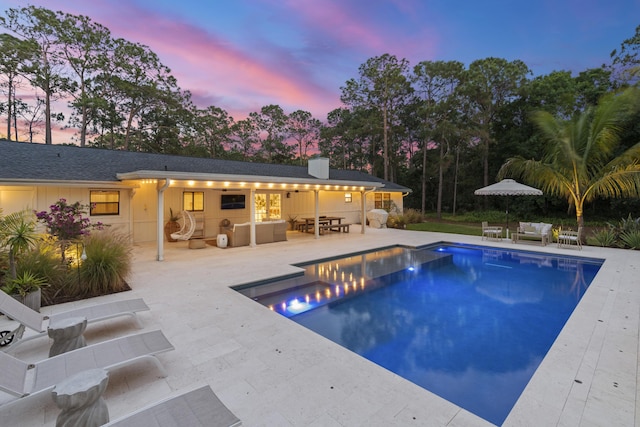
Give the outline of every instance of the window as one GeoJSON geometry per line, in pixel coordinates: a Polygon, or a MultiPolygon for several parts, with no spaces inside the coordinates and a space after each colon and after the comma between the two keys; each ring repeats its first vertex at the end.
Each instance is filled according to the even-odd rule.
{"type": "Polygon", "coordinates": [[[344,199],[345,203],[352,203],[352,193],[345,193],[344,195],[344,199]]]}
{"type": "Polygon", "coordinates": [[[374,208],[377,209],[383,209],[389,211],[391,208],[391,200],[390,193],[375,193],[374,196],[374,208]]]}
{"type": "Polygon", "coordinates": [[[90,190],[90,216],[99,215],[119,215],[119,197],[120,193],[119,191],[97,190],[90,190]]]}
{"type": "Polygon", "coordinates": [[[196,191],[184,191],[183,194],[183,210],[190,211],[204,211],[204,192],[196,191]]]}

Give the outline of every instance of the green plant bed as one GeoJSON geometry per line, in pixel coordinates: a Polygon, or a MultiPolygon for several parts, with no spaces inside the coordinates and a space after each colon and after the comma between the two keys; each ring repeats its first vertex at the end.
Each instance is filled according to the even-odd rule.
{"type": "Polygon", "coordinates": [[[105,295],[118,293],[132,290],[126,282],[121,285],[120,290],[115,291],[103,292],[86,293],[81,296],[75,295],[60,294],[47,296],[43,295],[42,300],[42,307],[47,306],[82,300],[105,295]]]}

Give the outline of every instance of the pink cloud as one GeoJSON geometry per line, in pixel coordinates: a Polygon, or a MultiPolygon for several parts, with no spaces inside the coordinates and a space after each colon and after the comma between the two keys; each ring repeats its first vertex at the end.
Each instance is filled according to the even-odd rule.
{"type": "MultiPolygon", "coordinates": [[[[434,38],[426,27],[409,36],[403,31],[393,31],[390,24],[375,20],[374,13],[368,10],[379,6],[353,1],[323,1],[322,5],[310,0],[282,2],[264,0],[268,7],[276,7],[281,15],[271,18],[283,27],[291,25],[300,38],[300,46],[291,49],[273,40],[270,34],[261,34],[259,29],[246,28],[242,33],[249,42],[247,47],[240,45],[212,29],[199,27],[174,14],[163,13],[161,8],[151,4],[147,8],[140,1],[122,2],[99,0],[88,2],[77,0],[50,0],[43,3],[43,7],[86,16],[110,29],[114,37],[120,37],[149,46],[172,71],[182,89],[191,91],[195,103],[201,107],[213,105],[225,109],[234,117],[243,117],[265,105],[278,104],[287,112],[299,109],[311,111],[317,118],[324,119],[329,111],[340,106],[340,88],[348,78],[357,77],[357,65],[372,56],[389,53],[415,61],[427,59],[433,49],[434,38]],[[416,59],[408,57],[417,45],[422,57],[416,59]]],[[[398,13],[411,16],[421,4],[415,0],[395,0],[392,5],[398,13]]]]}
{"type": "MultiPolygon", "coordinates": [[[[326,99],[334,97],[327,90],[293,73],[287,72],[287,67],[291,64],[269,64],[257,59],[249,53],[233,46],[225,39],[211,34],[188,23],[147,11],[132,11],[113,23],[104,24],[115,33],[131,41],[137,41],[148,46],[159,55],[162,61],[169,64],[181,87],[200,94],[199,99],[206,99],[208,94],[231,107],[238,102],[245,105],[256,103],[261,106],[269,104],[281,104],[297,109],[326,108],[327,101],[318,102],[318,99],[326,99]],[[145,14],[145,20],[137,19],[141,12],[145,14]]],[[[216,105],[226,109],[227,105],[216,105]]]]}
{"type": "Polygon", "coordinates": [[[271,63],[248,51],[234,45],[224,37],[195,26],[174,16],[165,16],[158,12],[137,6],[135,2],[118,2],[118,8],[114,7],[112,2],[98,0],[88,3],[77,1],[54,1],[47,2],[43,7],[70,13],[85,15],[108,28],[114,37],[121,37],[129,41],[147,45],[159,56],[162,63],[170,67],[181,88],[194,93],[194,100],[202,108],[214,105],[243,116],[268,104],[279,104],[288,112],[298,109],[308,110],[321,119],[325,118],[327,112],[339,106],[338,87],[328,88],[316,83],[303,72],[293,58],[280,54],[277,61],[271,63]],[[205,101],[217,102],[212,104],[205,101]]]}

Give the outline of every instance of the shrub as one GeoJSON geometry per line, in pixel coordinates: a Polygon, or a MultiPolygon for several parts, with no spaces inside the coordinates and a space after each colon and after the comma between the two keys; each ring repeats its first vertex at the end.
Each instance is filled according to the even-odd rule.
{"type": "Polygon", "coordinates": [[[82,264],[80,269],[81,281],[80,287],[74,291],[77,296],[86,297],[122,291],[128,289],[126,279],[131,271],[131,248],[128,237],[120,234],[103,231],[93,233],[85,239],[85,249],[87,258],[82,264]]]}
{"type": "Polygon", "coordinates": [[[105,226],[100,222],[91,225],[90,219],[84,217],[89,206],[80,204],[80,202],[76,202],[72,204],[68,204],[66,199],[62,198],[49,207],[50,211],[35,212],[37,219],[45,225],[48,234],[59,243],[60,247],[62,263],[66,262],[66,251],[71,246],[71,242],[78,241],[84,236],[88,236],[91,228],[101,229],[105,226]]]}
{"type": "Polygon", "coordinates": [[[77,270],[75,273],[69,270],[67,264],[61,264],[56,253],[56,249],[51,243],[41,242],[33,250],[23,255],[20,260],[17,270],[19,275],[27,271],[32,272],[37,275],[44,278],[48,286],[42,289],[42,297],[43,305],[49,305],[54,303],[62,296],[66,296],[69,290],[68,285],[71,280],[77,281],[77,270]]]}
{"type": "Polygon", "coordinates": [[[630,231],[624,232],[619,235],[620,242],[622,247],[632,249],[640,249],[640,230],[634,230],[630,231]]]}
{"type": "Polygon", "coordinates": [[[589,245],[605,247],[610,247],[614,246],[617,239],[617,234],[612,227],[609,227],[594,231],[591,237],[587,238],[587,242],[589,245]]]}
{"type": "Polygon", "coordinates": [[[387,223],[386,224],[388,228],[392,228],[403,229],[406,227],[406,223],[405,218],[403,215],[390,214],[387,219],[387,223]]]}
{"type": "Polygon", "coordinates": [[[415,209],[406,209],[404,213],[405,221],[408,224],[419,223],[423,222],[424,218],[421,212],[415,209]]]}
{"type": "Polygon", "coordinates": [[[617,234],[621,234],[631,232],[640,231],[640,218],[633,219],[630,213],[626,219],[622,218],[617,225],[609,224],[610,227],[615,229],[617,234]]]}
{"type": "Polygon", "coordinates": [[[0,285],[2,284],[7,277],[9,270],[9,261],[8,252],[4,250],[0,250],[0,285]]]}

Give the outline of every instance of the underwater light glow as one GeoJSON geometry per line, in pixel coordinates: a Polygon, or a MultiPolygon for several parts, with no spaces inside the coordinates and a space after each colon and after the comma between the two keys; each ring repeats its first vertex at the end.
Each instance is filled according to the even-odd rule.
{"type": "Polygon", "coordinates": [[[287,311],[296,314],[306,311],[312,308],[312,305],[307,302],[300,301],[298,298],[294,298],[289,304],[287,308],[287,311]]]}

